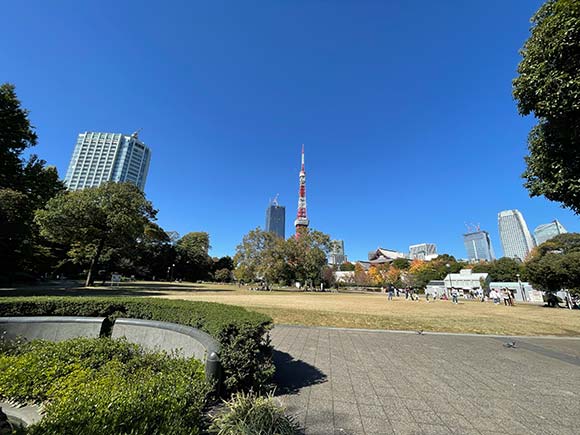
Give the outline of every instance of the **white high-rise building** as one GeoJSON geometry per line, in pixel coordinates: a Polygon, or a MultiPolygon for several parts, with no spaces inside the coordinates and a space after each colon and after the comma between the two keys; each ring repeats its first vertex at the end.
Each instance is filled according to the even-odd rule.
{"type": "Polygon", "coordinates": [[[149,148],[138,139],[137,132],[129,136],[118,133],[85,132],[79,135],[65,178],[65,184],[71,190],[77,190],[85,188],[98,186],[108,181],[133,183],[142,190],[144,189],[149,167],[151,152],[149,148]]]}
{"type": "Polygon", "coordinates": [[[523,262],[535,245],[534,240],[528,229],[527,225],[521,213],[517,210],[505,210],[498,213],[498,223],[500,238],[505,257],[514,258],[518,258],[523,262]]]}
{"type": "Polygon", "coordinates": [[[420,243],[422,244],[409,245],[409,259],[429,260],[437,257],[437,252],[436,245],[431,243],[420,243]]]}
{"type": "Polygon", "coordinates": [[[546,224],[540,225],[534,230],[534,234],[536,245],[539,245],[546,241],[551,239],[557,235],[567,233],[567,230],[563,226],[558,220],[555,220],[546,224]]]}

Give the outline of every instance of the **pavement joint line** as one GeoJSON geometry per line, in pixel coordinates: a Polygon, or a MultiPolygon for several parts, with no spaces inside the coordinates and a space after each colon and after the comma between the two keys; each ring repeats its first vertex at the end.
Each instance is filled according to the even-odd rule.
{"type": "MultiPolygon", "coordinates": [[[[532,336],[528,335],[512,335],[490,334],[462,333],[445,332],[427,331],[423,331],[421,335],[463,336],[470,337],[493,338],[498,338],[507,339],[511,338],[526,339],[540,339],[563,340],[571,340],[580,341],[580,336],[565,336],[543,335],[532,336]]],[[[359,332],[372,333],[387,333],[402,334],[419,335],[417,331],[405,330],[391,330],[375,329],[353,328],[322,326],[292,325],[294,324],[275,324],[275,326],[303,329],[301,328],[317,328],[330,330],[359,332]]]]}

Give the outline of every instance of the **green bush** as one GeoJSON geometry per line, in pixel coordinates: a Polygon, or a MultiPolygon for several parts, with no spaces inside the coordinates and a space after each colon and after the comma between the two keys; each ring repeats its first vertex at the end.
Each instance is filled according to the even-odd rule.
{"type": "Polygon", "coordinates": [[[252,393],[246,394],[242,393],[238,393],[231,398],[228,402],[225,402],[226,410],[214,417],[210,430],[217,435],[295,435],[300,433],[299,427],[292,417],[286,415],[283,409],[275,404],[272,396],[258,396],[252,393]]]}
{"type": "Polygon", "coordinates": [[[238,391],[260,391],[265,389],[271,381],[274,371],[272,360],[272,349],[269,336],[272,321],[269,317],[239,307],[214,303],[149,298],[101,297],[28,297],[10,298],[0,298],[0,316],[74,316],[107,317],[109,322],[119,317],[123,317],[163,321],[186,325],[201,329],[215,338],[221,345],[220,359],[223,367],[225,393],[229,394],[238,391]]]}
{"type": "Polygon", "coordinates": [[[39,423],[28,428],[27,433],[35,435],[78,434],[199,434],[202,426],[202,414],[210,388],[205,379],[203,364],[194,359],[177,358],[161,353],[146,353],[137,346],[123,340],[78,338],[58,343],[35,341],[22,345],[17,352],[0,356],[0,397],[21,402],[41,402],[45,404],[45,416],[39,423]]]}

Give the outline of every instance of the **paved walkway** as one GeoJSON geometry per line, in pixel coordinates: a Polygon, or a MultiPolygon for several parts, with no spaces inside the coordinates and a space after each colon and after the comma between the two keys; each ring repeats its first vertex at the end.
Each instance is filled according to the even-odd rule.
{"type": "Polygon", "coordinates": [[[555,434],[570,435],[580,433],[580,339],[515,338],[516,348],[505,347],[508,338],[404,333],[281,326],[276,326],[272,333],[277,368],[278,398],[305,428],[307,434],[486,434],[555,434]]]}

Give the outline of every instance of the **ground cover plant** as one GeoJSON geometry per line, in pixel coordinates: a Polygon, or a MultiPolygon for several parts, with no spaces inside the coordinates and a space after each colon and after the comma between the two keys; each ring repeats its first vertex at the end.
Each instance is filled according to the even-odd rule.
{"type": "Polygon", "coordinates": [[[78,338],[57,343],[37,340],[19,345],[3,344],[0,350],[0,397],[22,403],[28,402],[41,403],[45,406],[45,415],[40,422],[25,429],[28,434],[100,434],[104,433],[127,434],[196,434],[201,432],[203,411],[211,386],[206,382],[203,365],[198,360],[181,358],[161,353],[149,353],[124,340],[78,338]]]}
{"type": "Polygon", "coordinates": [[[210,430],[217,435],[296,435],[300,433],[300,428],[293,418],[284,413],[284,409],[278,406],[271,395],[265,396],[258,396],[252,393],[246,394],[242,392],[233,396],[230,400],[225,403],[225,410],[214,417],[210,430]]]}
{"type": "Polygon", "coordinates": [[[186,325],[201,329],[215,338],[221,345],[220,356],[224,377],[223,381],[224,393],[229,394],[237,391],[260,390],[267,388],[274,372],[272,360],[272,350],[268,333],[271,326],[271,319],[266,315],[249,311],[240,307],[212,303],[145,298],[97,297],[27,297],[25,298],[0,298],[0,316],[73,316],[107,317],[109,324],[116,318],[121,317],[163,321],[186,325]]]}

